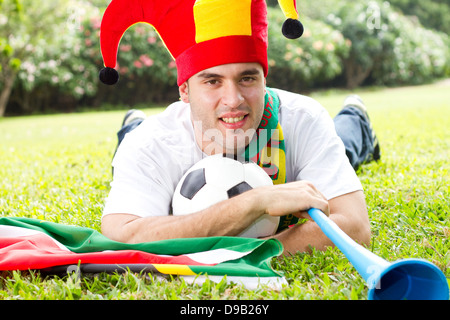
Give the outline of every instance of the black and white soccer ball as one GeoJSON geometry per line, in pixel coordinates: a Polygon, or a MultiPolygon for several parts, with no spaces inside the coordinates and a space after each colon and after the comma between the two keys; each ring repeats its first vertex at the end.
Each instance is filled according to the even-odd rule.
{"type": "MultiPolygon", "coordinates": [[[[247,162],[227,157],[221,154],[207,157],[199,161],[186,172],[176,187],[172,201],[172,212],[174,216],[190,214],[207,208],[212,205],[257,187],[273,184],[272,180],[264,170],[254,162],[247,162]]],[[[240,234],[240,237],[256,238],[273,235],[276,231],[279,223],[279,217],[273,217],[269,215],[263,215],[240,234]]]]}

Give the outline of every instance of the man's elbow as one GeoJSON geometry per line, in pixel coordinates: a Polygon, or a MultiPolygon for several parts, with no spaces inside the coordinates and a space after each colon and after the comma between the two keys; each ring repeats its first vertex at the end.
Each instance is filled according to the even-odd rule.
{"type": "Polygon", "coordinates": [[[111,240],[119,242],[128,243],[130,239],[123,237],[123,231],[118,227],[114,227],[114,228],[110,225],[106,224],[102,222],[101,227],[101,232],[103,235],[111,240]]]}
{"type": "Polygon", "coordinates": [[[363,227],[361,227],[360,234],[358,238],[360,238],[356,241],[363,246],[369,247],[371,242],[371,230],[369,225],[363,227]]]}
{"type": "Polygon", "coordinates": [[[370,223],[368,218],[363,218],[359,219],[345,219],[348,223],[341,223],[342,231],[348,235],[352,240],[361,245],[365,247],[369,247],[371,242],[371,232],[370,223]]]}
{"type": "Polygon", "coordinates": [[[357,242],[359,244],[366,247],[369,247],[371,242],[371,230],[369,221],[363,221],[365,222],[360,222],[355,225],[354,225],[353,229],[354,231],[352,236],[353,240],[357,242]]]}
{"type": "Polygon", "coordinates": [[[129,223],[139,218],[135,216],[131,215],[119,214],[110,214],[112,215],[107,215],[102,218],[101,229],[101,233],[106,237],[114,241],[125,243],[136,243],[135,236],[134,232],[130,232],[129,223]]]}

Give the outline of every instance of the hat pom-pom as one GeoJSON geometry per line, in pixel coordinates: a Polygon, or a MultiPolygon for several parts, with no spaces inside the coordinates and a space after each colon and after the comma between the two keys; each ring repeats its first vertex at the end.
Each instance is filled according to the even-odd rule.
{"type": "Polygon", "coordinates": [[[304,32],[304,28],[302,24],[299,20],[288,18],[283,24],[282,28],[282,32],[285,37],[289,39],[296,39],[302,36],[303,32],[304,32]]]}
{"type": "Polygon", "coordinates": [[[117,71],[115,69],[108,67],[104,67],[99,73],[99,78],[102,83],[109,85],[113,85],[117,83],[119,79],[119,75],[117,71]]]}

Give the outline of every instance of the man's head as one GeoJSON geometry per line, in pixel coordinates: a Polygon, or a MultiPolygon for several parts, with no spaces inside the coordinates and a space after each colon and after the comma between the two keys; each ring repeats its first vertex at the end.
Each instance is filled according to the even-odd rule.
{"type": "MultiPolygon", "coordinates": [[[[268,72],[267,49],[267,10],[265,0],[117,0],[112,0],[104,14],[100,30],[100,44],[105,66],[100,73],[100,80],[107,84],[113,84],[117,82],[119,76],[115,70],[118,45],[123,34],[130,26],[139,22],[144,22],[150,24],[157,30],[168,50],[176,61],[178,76],[178,85],[182,85],[188,79],[203,70],[222,65],[236,63],[247,63],[256,62],[262,66],[265,76],[268,72]]],[[[291,38],[300,36],[303,28],[298,20],[298,16],[295,6],[295,0],[278,0],[287,18],[282,29],[286,37],[291,38]]]]}
{"type": "MultiPolygon", "coordinates": [[[[139,22],[148,23],[156,29],[176,62],[178,75],[177,81],[183,101],[190,103],[197,142],[204,152],[208,154],[223,152],[238,152],[251,140],[261,120],[264,108],[265,78],[268,72],[267,45],[268,47],[267,9],[266,0],[112,0],[104,14],[100,30],[100,41],[105,67],[100,73],[100,78],[104,83],[113,84],[118,81],[118,75],[114,68],[116,64],[118,45],[123,34],[130,26],[139,22]]],[[[294,0],[278,0],[287,19],[283,25],[283,34],[290,39],[301,36],[303,28],[299,22],[294,0]]]]}
{"type": "Polygon", "coordinates": [[[243,150],[253,137],[259,125],[264,111],[265,79],[263,67],[257,63],[231,63],[217,66],[200,71],[179,86],[181,100],[191,105],[191,115],[197,142],[203,151],[208,155],[220,153],[234,154],[239,151],[243,150]]]}

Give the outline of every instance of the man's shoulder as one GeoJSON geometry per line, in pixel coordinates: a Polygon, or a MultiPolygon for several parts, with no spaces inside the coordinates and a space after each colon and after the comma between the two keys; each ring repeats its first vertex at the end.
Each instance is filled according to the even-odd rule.
{"type": "Polygon", "coordinates": [[[189,106],[181,102],[175,102],[162,111],[156,114],[150,116],[145,120],[135,129],[127,134],[121,144],[122,145],[126,146],[127,149],[142,150],[151,149],[157,147],[171,148],[171,146],[177,146],[182,143],[189,144],[193,137],[193,132],[192,125],[190,121],[190,113],[189,106]]]}
{"type": "Polygon", "coordinates": [[[190,123],[190,110],[189,105],[181,101],[178,101],[171,104],[167,107],[161,112],[149,117],[148,120],[155,122],[158,125],[164,127],[168,129],[175,129],[179,128],[179,123],[190,123]]]}
{"type": "Polygon", "coordinates": [[[319,110],[319,111],[323,110],[323,106],[315,99],[305,95],[284,90],[280,89],[273,89],[277,94],[280,100],[280,105],[285,108],[294,109],[313,110],[311,111],[319,110]]]}
{"type": "Polygon", "coordinates": [[[326,110],[318,101],[308,96],[279,89],[274,89],[278,96],[280,100],[280,117],[285,119],[289,119],[293,117],[299,117],[316,118],[323,115],[326,110]]]}
{"type": "Polygon", "coordinates": [[[150,116],[144,121],[134,130],[129,134],[143,135],[150,137],[155,137],[155,135],[162,136],[168,136],[173,135],[175,131],[182,131],[188,129],[190,124],[189,106],[181,102],[174,102],[162,111],[150,116]]]}

